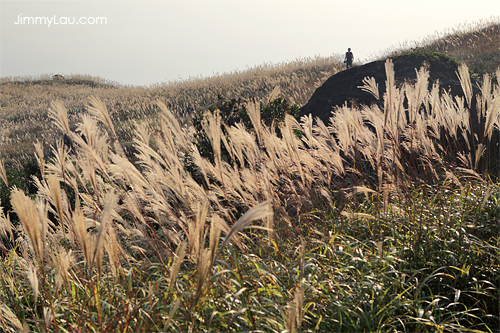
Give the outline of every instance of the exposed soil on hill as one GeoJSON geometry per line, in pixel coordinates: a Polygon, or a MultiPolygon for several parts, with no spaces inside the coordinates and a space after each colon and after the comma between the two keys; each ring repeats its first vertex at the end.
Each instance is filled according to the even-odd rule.
{"type": "MultiPolygon", "coordinates": [[[[313,118],[319,117],[325,124],[328,123],[331,114],[335,107],[345,105],[361,104],[370,105],[378,101],[370,93],[363,91],[358,87],[363,85],[363,79],[366,77],[374,77],[379,86],[379,95],[381,99],[386,89],[386,85],[385,60],[368,63],[361,66],[349,68],[330,77],[323,85],[316,89],[309,101],[301,109],[300,116],[305,115],[312,114],[313,118]]],[[[395,81],[397,87],[401,86],[404,82],[416,82],[416,71],[424,65],[429,71],[429,88],[438,79],[442,90],[448,91],[454,96],[464,96],[459,79],[457,75],[457,64],[453,62],[434,59],[426,59],[425,57],[403,56],[394,60],[395,81]]],[[[473,86],[477,87],[477,82],[472,80],[473,86]]]]}

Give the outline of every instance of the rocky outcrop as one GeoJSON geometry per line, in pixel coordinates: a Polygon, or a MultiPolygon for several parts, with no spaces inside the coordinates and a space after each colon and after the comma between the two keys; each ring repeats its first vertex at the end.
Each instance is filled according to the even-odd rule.
{"type": "MultiPolygon", "coordinates": [[[[385,60],[373,62],[360,66],[347,69],[332,76],[321,86],[316,90],[308,102],[301,109],[300,116],[312,114],[313,118],[319,117],[326,125],[335,107],[344,105],[363,104],[370,105],[378,101],[369,93],[362,90],[358,87],[363,85],[363,79],[366,77],[373,77],[378,84],[379,90],[379,95],[381,99],[386,89],[386,83],[385,60]]],[[[417,77],[416,72],[423,66],[429,70],[429,89],[437,79],[442,89],[448,91],[455,96],[464,96],[462,89],[457,73],[458,68],[455,62],[422,57],[410,56],[403,56],[393,60],[395,75],[395,82],[397,87],[401,86],[404,82],[415,82],[417,77]]],[[[473,85],[477,88],[477,83],[473,80],[473,85]]]]}

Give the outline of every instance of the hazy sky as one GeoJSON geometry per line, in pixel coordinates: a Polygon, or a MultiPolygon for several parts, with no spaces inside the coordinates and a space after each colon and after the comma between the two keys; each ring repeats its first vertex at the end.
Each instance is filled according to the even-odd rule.
{"type": "Polygon", "coordinates": [[[246,0],[216,1],[212,0],[192,1],[10,1],[0,0],[0,77],[50,74],[88,74],[125,84],[142,85],[241,70],[266,63],[288,62],[298,58],[343,54],[350,46],[356,59],[363,60],[388,48],[407,41],[421,40],[425,37],[465,23],[470,23],[500,15],[500,0],[435,0],[431,1],[391,0],[356,0],[250,1],[246,0]]]}

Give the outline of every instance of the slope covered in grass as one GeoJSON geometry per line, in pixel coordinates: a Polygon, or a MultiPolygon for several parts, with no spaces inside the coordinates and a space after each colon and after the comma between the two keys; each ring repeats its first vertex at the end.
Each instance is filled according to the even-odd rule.
{"type": "Polygon", "coordinates": [[[136,120],[148,118],[158,113],[157,101],[162,101],[179,117],[187,120],[196,110],[204,110],[218,101],[218,95],[228,98],[241,98],[246,99],[252,96],[259,99],[269,95],[275,87],[279,86],[290,103],[304,104],[315,89],[329,76],[340,70],[341,64],[335,56],[327,58],[303,59],[288,63],[262,66],[243,71],[206,78],[195,78],[184,81],[174,82],[147,87],[123,87],[98,78],[83,76],[68,76],[63,80],[52,81],[51,77],[31,78],[4,78],[0,84],[0,98],[1,102],[0,117],[0,153],[4,156],[16,157],[25,153],[33,154],[33,142],[38,139],[45,142],[47,146],[55,143],[57,139],[52,132],[48,112],[52,102],[61,101],[68,110],[70,127],[74,128],[80,117],[85,111],[91,96],[100,98],[107,106],[116,122],[116,129],[122,141],[130,141],[136,120]]]}
{"type": "MultiPolygon", "coordinates": [[[[217,96],[246,99],[252,96],[261,99],[266,97],[276,86],[280,87],[284,97],[292,104],[296,103],[300,107],[306,104],[316,88],[332,75],[343,69],[342,56],[337,56],[300,59],[287,63],[263,65],[243,71],[224,74],[206,78],[192,78],[188,80],[157,84],[149,87],[125,87],[113,82],[109,82],[101,78],[84,75],[67,76],[65,81],[53,81],[52,76],[0,78],[0,155],[7,157],[19,157],[26,153],[30,155],[34,152],[32,143],[38,139],[44,142],[47,148],[56,142],[47,114],[51,102],[60,99],[68,110],[70,125],[74,127],[89,102],[89,97],[94,96],[104,101],[115,119],[117,132],[124,142],[130,141],[135,120],[150,117],[158,112],[156,101],[162,101],[179,117],[187,119],[196,111],[205,109],[217,102],[217,96]]],[[[376,60],[382,60],[407,52],[416,47],[444,53],[466,63],[471,71],[473,78],[481,80],[484,73],[492,75],[500,63],[498,50],[500,46],[498,18],[440,33],[409,45],[404,45],[384,51],[376,60]]]]}
{"type": "Polygon", "coordinates": [[[426,94],[428,73],[423,69],[415,85],[395,88],[393,62],[386,62],[388,94],[384,94],[383,111],[376,104],[369,108],[341,108],[331,126],[314,125],[310,117],[299,122],[287,114],[278,131],[261,121],[258,105],[251,101],[246,107],[252,126],[225,126],[218,110],[206,112],[200,124],[211,145],[213,158],[202,157],[196,146],[190,143],[193,129],[180,124],[164,104],[153,128],[138,124],[134,137],[136,153],[133,161],[125,155],[105,104],[96,98],[75,131],[68,129],[67,111],[61,104],[52,115],[55,127],[71,140],[72,151],[62,144],[55,147],[54,158],[46,162],[41,148],[37,150],[42,177],[35,179],[38,191],[34,200],[16,188],[10,188],[12,207],[20,221],[16,228],[2,213],[1,228],[5,241],[18,246],[3,247],[0,302],[5,320],[1,322],[4,330],[14,331],[23,325],[37,331],[69,330],[106,331],[164,330],[169,331],[353,331],[464,331],[489,332],[500,324],[498,313],[500,268],[498,186],[486,180],[490,156],[484,153],[499,122],[500,86],[473,96],[466,66],[461,66],[459,74],[466,97],[486,101],[477,111],[484,133],[478,142],[468,123],[470,111],[460,101],[432,90],[426,94]],[[403,93],[414,101],[409,118],[401,117],[403,93]],[[457,145],[457,132],[466,140],[457,145]]]}
{"type": "Polygon", "coordinates": [[[382,55],[377,57],[378,59],[385,59],[403,54],[408,54],[414,50],[431,51],[445,54],[461,62],[465,62],[471,71],[473,78],[481,80],[484,74],[493,74],[500,64],[500,26],[500,17],[494,17],[480,22],[463,25],[441,32],[437,32],[433,35],[428,36],[422,40],[404,44],[384,51],[382,55]]]}
{"type": "MultiPolygon", "coordinates": [[[[197,128],[179,118],[161,102],[153,121],[130,121],[134,155],[128,154],[119,130],[122,121],[104,99],[94,97],[80,117],[73,117],[65,102],[54,104],[47,115],[56,138],[63,139],[47,157],[41,143],[34,144],[39,173],[33,181],[37,192],[29,194],[11,185],[7,187],[13,214],[0,209],[0,329],[6,332],[32,331],[49,332],[223,331],[234,332],[388,332],[494,332],[499,328],[500,280],[500,187],[490,179],[491,166],[498,166],[491,144],[500,124],[500,86],[486,75],[481,90],[473,90],[467,66],[461,65],[457,73],[465,97],[456,99],[428,85],[429,73],[422,67],[416,81],[397,88],[392,60],[384,64],[387,81],[379,104],[339,108],[330,126],[306,116],[299,121],[289,114],[273,122],[261,118],[260,104],[252,100],[244,102],[246,123],[224,123],[232,118],[213,108],[197,118],[197,128]],[[201,152],[192,141],[204,134],[208,152],[201,152]],[[471,130],[471,118],[478,119],[478,134],[471,130]],[[479,101],[475,109],[468,108],[472,99],[479,101]]],[[[5,184],[11,179],[0,162],[0,178],[5,184]]],[[[365,90],[375,91],[377,81],[366,80],[365,90]]],[[[275,94],[263,100],[263,108],[274,103],[275,94]]]]}

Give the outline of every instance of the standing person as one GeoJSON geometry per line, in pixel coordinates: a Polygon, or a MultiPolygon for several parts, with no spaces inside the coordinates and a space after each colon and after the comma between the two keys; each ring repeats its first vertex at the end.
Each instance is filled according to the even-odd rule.
{"type": "Polygon", "coordinates": [[[352,67],[352,65],[354,57],[352,51],[351,53],[351,48],[348,48],[348,52],[346,52],[345,58],[344,62],[346,63],[346,69],[352,67]]]}

